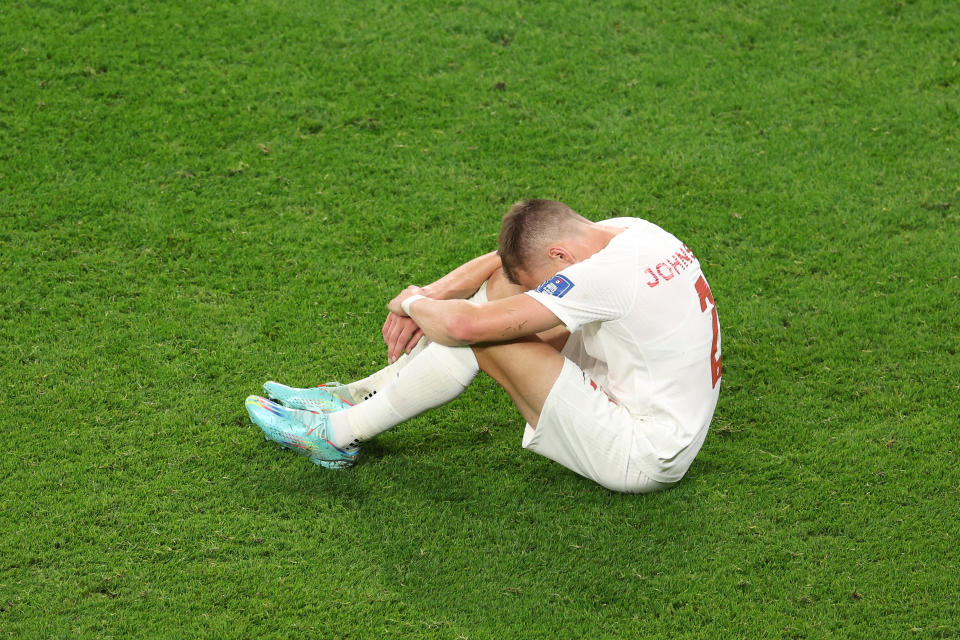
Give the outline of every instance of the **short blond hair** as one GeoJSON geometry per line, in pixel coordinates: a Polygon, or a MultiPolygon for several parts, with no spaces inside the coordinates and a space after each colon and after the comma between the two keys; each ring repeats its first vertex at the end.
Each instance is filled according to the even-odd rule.
{"type": "Polygon", "coordinates": [[[538,257],[538,252],[544,245],[561,237],[568,231],[572,223],[587,221],[567,205],[559,201],[542,199],[532,199],[516,202],[503,217],[499,237],[499,253],[504,273],[511,282],[519,284],[518,271],[527,271],[529,267],[538,257]]]}

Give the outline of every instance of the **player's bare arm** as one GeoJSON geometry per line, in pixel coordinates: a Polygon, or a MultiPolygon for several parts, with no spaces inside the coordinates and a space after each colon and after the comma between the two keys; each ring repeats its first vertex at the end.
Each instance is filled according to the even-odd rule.
{"type": "MultiPolygon", "coordinates": [[[[504,342],[546,331],[560,325],[561,321],[547,308],[529,296],[518,294],[505,298],[485,303],[476,303],[465,300],[436,300],[426,297],[418,298],[408,305],[409,315],[431,340],[447,346],[462,346],[484,343],[504,342]]],[[[390,303],[390,312],[399,315],[407,315],[402,303],[416,295],[423,295],[421,288],[410,287],[390,303]]]]}
{"type": "MultiPolygon", "coordinates": [[[[501,261],[496,251],[477,257],[458,267],[438,280],[420,289],[419,293],[431,298],[441,300],[467,298],[474,294],[491,275],[501,267],[501,261]]],[[[389,312],[382,329],[382,335],[388,349],[388,362],[392,363],[405,351],[409,353],[423,335],[423,330],[407,316],[389,312]]]]}
{"type": "Polygon", "coordinates": [[[462,265],[436,281],[423,287],[423,295],[437,300],[466,299],[473,295],[494,272],[501,268],[501,260],[496,250],[473,259],[462,265]]]}

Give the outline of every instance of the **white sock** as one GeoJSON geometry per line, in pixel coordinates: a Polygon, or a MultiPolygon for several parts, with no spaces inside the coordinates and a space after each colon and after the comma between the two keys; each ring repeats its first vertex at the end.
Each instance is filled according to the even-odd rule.
{"type": "MultiPolygon", "coordinates": [[[[430,343],[424,336],[409,354],[403,353],[395,362],[360,380],[344,385],[347,392],[345,399],[355,404],[365,401],[394,381],[401,370],[430,343]]],[[[344,394],[337,392],[342,398],[344,394]]]]}
{"type": "Polygon", "coordinates": [[[361,441],[370,439],[382,432],[427,410],[449,402],[463,392],[480,370],[471,347],[448,347],[431,342],[426,348],[402,368],[394,380],[369,399],[350,408],[329,415],[334,445],[343,448],[355,447],[361,441]]]}
{"type": "MultiPolygon", "coordinates": [[[[362,411],[355,411],[361,403],[365,405],[378,393],[397,381],[400,372],[433,343],[424,336],[409,354],[403,353],[395,362],[367,377],[342,386],[342,391],[334,392],[356,405],[350,409],[330,414],[331,441],[339,448],[349,449],[358,447],[361,440],[367,440],[390,428],[427,410],[448,402],[462,393],[479,371],[475,356],[470,348],[447,352],[442,350],[451,348],[439,346],[415,372],[406,377],[404,385],[389,395],[400,398],[395,403],[389,400],[367,407],[362,411]],[[410,393],[417,395],[418,389],[425,394],[422,402],[410,401],[410,393]],[[452,379],[442,376],[445,369],[452,369],[452,379]],[[342,415],[349,410],[351,415],[342,415]]],[[[469,300],[476,302],[488,302],[485,281],[469,300]]]]}

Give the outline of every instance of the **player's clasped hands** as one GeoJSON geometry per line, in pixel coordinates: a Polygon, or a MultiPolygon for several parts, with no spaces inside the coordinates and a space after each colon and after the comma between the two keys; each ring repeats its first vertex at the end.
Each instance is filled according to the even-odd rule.
{"type": "Polygon", "coordinates": [[[382,329],[382,335],[388,349],[388,362],[392,364],[405,352],[409,353],[416,345],[423,336],[423,332],[411,318],[406,315],[402,309],[401,304],[405,299],[413,295],[423,295],[421,287],[410,285],[388,303],[389,312],[382,329]]]}

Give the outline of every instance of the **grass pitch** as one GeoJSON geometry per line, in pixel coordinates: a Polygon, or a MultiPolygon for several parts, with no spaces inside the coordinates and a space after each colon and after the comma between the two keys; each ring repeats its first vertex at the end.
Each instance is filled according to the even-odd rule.
{"type": "Polygon", "coordinates": [[[0,635],[19,638],[220,637],[431,638],[944,638],[960,636],[958,537],[958,403],[960,12],[953,1],[524,3],[106,2],[57,0],[0,4],[0,366],[3,455],[0,459],[0,635]],[[724,388],[711,434],[684,483],[664,494],[638,498],[613,494],[519,448],[521,421],[497,386],[482,378],[457,401],[382,436],[353,471],[327,472],[262,440],[241,404],[266,378],[301,385],[362,376],[385,362],[378,335],[386,300],[408,283],[424,283],[493,246],[501,213],[522,197],[558,197],[593,219],[625,214],[651,219],[684,239],[704,264],[723,322],[724,388]]]}

